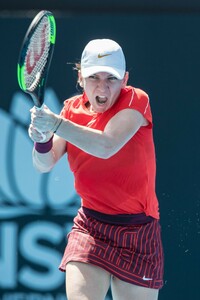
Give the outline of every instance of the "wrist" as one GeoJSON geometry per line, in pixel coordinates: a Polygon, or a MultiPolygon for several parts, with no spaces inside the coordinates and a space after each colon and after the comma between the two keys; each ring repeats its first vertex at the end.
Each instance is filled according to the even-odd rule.
{"type": "Polygon", "coordinates": [[[62,118],[58,118],[58,119],[54,127],[53,132],[56,133],[61,124],[63,120],[62,118]]]}
{"type": "Polygon", "coordinates": [[[41,154],[49,152],[52,149],[53,145],[53,136],[52,136],[49,141],[48,141],[44,143],[35,142],[34,144],[35,150],[39,153],[43,153],[41,154]]]}

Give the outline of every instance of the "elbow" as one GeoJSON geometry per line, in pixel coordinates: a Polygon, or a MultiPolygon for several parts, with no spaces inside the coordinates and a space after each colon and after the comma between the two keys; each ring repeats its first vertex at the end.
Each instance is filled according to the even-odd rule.
{"type": "Polygon", "coordinates": [[[53,166],[49,166],[40,164],[39,165],[35,162],[33,162],[33,165],[36,170],[41,173],[48,173],[52,170],[53,166]]]}
{"type": "Polygon", "coordinates": [[[114,147],[112,143],[107,143],[103,145],[100,146],[102,147],[99,147],[99,153],[98,157],[102,159],[108,159],[112,157],[113,155],[117,153],[119,149],[118,150],[115,146],[114,147]]]}
{"type": "Polygon", "coordinates": [[[112,157],[115,153],[114,153],[111,151],[107,150],[107,151],[102,152],[99,154],[99,158],[104,159],[108,159],[112,157]]]}
{"type": "Polygon", "coordinates": [[[41,173],[47,173],[51,171],[55,164],[56,163],[54,158],[51,155],[50,157],[43,154],[42,155],[36,152],[34,148],[33,153],[33,158],[32,156],[33,161],[33,165],[35,169],[41,173]]]}

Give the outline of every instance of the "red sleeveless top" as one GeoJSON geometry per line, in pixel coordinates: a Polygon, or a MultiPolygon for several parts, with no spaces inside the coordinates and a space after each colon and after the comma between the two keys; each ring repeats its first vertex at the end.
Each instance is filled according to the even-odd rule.
{"type": "Polygon", "coordinates": [[[128,86],[122,90],[117,101],[110,109],[103,113],[93,113],[89,112],[85,105],[88,100],[86,94],[75,96],[65,101],[62,116],[78,124],[103,131],[107,123],[115,114],[124,109],[130,108],[138,111],[148,120],[149,125],[145,127],[141,127],[135,135],[114,155],[107,159],[98,158],[83,151],[71,144],[67,143],[68,160],[75,179],[75,189],[80,196],[82,201],[82,206],[107,214],[133,214],[144,213],[159,220],[158,202],[155,190],[155,182],[156,172],[155,153],[152,129],[152,117],[148,95],[143,91],[139,89],[128,86]]]}

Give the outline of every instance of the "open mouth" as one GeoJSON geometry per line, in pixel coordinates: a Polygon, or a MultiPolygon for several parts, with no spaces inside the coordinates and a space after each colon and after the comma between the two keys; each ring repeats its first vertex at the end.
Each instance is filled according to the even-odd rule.
{"type": "Polygon", "coordinates": [[[107,97],[103,96],[96,96],[96,100],[99,105],[102,105],[106,103],[107,101],[107,97]]]}

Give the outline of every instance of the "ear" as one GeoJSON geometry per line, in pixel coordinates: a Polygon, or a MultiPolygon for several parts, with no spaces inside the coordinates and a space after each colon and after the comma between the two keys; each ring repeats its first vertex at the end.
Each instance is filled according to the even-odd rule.
{"type": "Polygon", "coordinates": [[[78,81],[79,85],[83,88],[83,80],[80,70],[78,73],[78,81]]]}
{"type": "Polygon", "coordinates": [[[83,88],[83,82],[81,81],[78,82],[80,86],[81,87],[83,88]]]}
{"type": "Polygon", "coordinates": [[[124,77],[123,80],[122,84],[122,88],[125,88],[127,84],[129,77],[129,72],[126,72],[124,77]]]}

